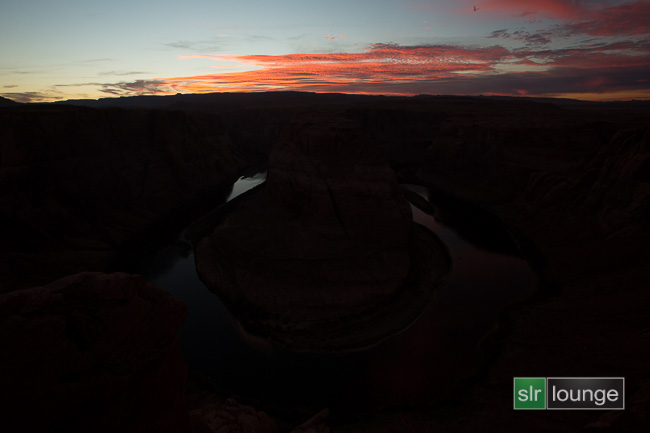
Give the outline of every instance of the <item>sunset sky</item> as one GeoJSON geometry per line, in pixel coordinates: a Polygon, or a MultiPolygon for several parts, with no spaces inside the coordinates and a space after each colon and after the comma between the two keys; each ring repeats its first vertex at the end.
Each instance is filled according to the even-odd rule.
{"type": "Polygon", "coordinates": [[[382,94],[412,94],[515,95],[576,98],[593,100],[650,99],[650,0],[409,0],[247,1],[195,0],[3,0],[0,4],[0,95],[20,102],[156,94],[289,90],[382,94]]]}

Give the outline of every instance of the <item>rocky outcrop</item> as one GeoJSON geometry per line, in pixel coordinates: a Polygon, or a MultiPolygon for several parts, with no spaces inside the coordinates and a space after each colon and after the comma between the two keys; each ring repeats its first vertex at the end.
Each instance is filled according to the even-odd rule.
{"type": "Polygon", "coordinates": [[[454,195],[488,208],[535,241],[550,265],[554,277],[567,282],[607,268],[614,268],[642,253],[644,239],[650,231],[646,223],[650,204],[650,184],[646,174],[649,155],[647,128],[627,128],[624,123],[615,134],[615,125],[595,122],[570,123],[565,119],[541,128],[549,119],[536,119],[539,125],[530,130],[494,124],[466,122],[463,127],[456,125],[440,135],[427,150],[425,163],[417,173],[420,179],[454,195]],[[585,243],[593,243],[587,256],[582,252],[585,243]]]}
{"type": "Polygon", "coordinates": [[[0,190],[0,215],[3,231],[0,240],[4,257],[0,269],[0,285],[4,290],[35,285],[81,270],[106,270],[119,258],[133,252],[148,235],[158,236],[161,224],[191,206],[208,204],[220,193],[224,195],[244,163],[213,116],[170,111],[104,109],[58,106],[22,106],[16,109],[0,111],[0,190]]]}
{"type": "Polygon", "coordinates": [[[395,176],[376,147],[370,134],[357,124],[333,115],[325,116],[305,115],[290,127],[271,153],[267,182],[264,187],[242,197],[214,233],[199,244],[196,251],[197,269],[202,280],[230,304],[247,330],[270,338],[298,350],[343,350],[370,344],[406,325],[423,308],[433,289],[446,275],[449,265],[445,249],[429,235],[414,235],[409,205],[399,190],[395,176]],[[388,315],[389,304],[395,313],[388,315]]]}
{"type": "Polygon", "coordinates": [[[6,431],[48,432],[55,431],[119,432],[183,432],[188,430],[188,417],[185,399],[186,367],[177,341],[177,330],[184,320],[186,312],[185,305],[138,277],[124,274],[81,273],[54,282],[46,286],[20,290],[0,295],[0,386],[3,390],[0,401],[3,411],[2,429],[6,431]]]}
{"type": "Polygon", "coordinates": [[[266,413],[256,410],[250,406],[243,405],[232,399],[227,399],[226,402],[207,404],[190,412],[192,429],[193,433],[245,433],[249,432],[262,433],[278,433],[278,428],[276,425],[266,413]]]}
{"type": "Polygon", "coordinates": [[[434,183],[447,184],[457,192],[462,192],[483,203],[495,203],[511,201],[527,189],[530,174],[545,173],[572,175],[575,167],[586,158],[591,158],[601,144],[605,143],[614,132],[611,125],[571,118],[571,114],[541,113],[533,111],[510,118],[499,112],[478,119],[470,116],[447,120],[432,140],[424,155],[424,164],[419,168],[418,177],[434,183]]]}
{"type": "Polygon", "coordinates": [[[204,390],[201,394],[205,394],[194,402],[197,407],[190,410],[190,421],[192,433],[277,433],[281,431],[291,431],[291,433],[330,433],[330,413],[329,409],[324,409],[312,416],[306,421],[294,428],[295,421],[288,422],[284,421],[277,422],[264,411],[260,411],[251,406],[242,404],[231,397],[224,400],[216,398],[212,392],[204,390]]]}
{"type": "Polygon", "coordinates": [[[650,128],[623,129],[615,135],[610,143],[601,147],[593,161],[586,164],[580,171],[581,186],[589,191],[584,198],[583,206],[591,211],[596,213],[609,230],[615,232],[625,228],[631,222],[639,223],[646,222],[650,219],[650,128]]]}

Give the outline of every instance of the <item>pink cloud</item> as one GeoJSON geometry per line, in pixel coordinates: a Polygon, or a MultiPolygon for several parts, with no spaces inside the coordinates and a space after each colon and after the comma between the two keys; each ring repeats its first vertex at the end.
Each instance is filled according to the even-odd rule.
{"type": "Polygon", "coordinates": [[[567,25],[567,30],[572,33],[582,33],[597,36],[640,35],[650,35],[650,1],[646,0],[639,0],[625,3],[615,6],[590,11],[583,18],[574,20],[567,25]]]}
{"type": "Polygon", "coordinates": [[[587,46],[563,49],[542,49],[538,50],[528,49],[512,50],[513,57],[522,64],[535,65],[546,65],[556,68],[576,68],[584,70],[606,67],[619,68],[650,67],[650,42],[641,43],[632,41],[622,41],[610,43],[598,43],[587,46]]]}
{"type": "MultiPolygon", "coordinates": [[[[633,0],[622,3],[614,0],[602,0],[598,1],[582,0],[532,0],[528,1],[516,0],[476,0],[475,4],[484,12],[500,13],[532,19],[539,18],[550,18],[562,21],[561,25],[554,29],[559,33],[566,34],[585,34],[597,36],[637,35],[645,35],[650,34],[650,0],[633,0]]],[[[471,11],[469,0],[464,10],[467,14],[471,11]]]]}

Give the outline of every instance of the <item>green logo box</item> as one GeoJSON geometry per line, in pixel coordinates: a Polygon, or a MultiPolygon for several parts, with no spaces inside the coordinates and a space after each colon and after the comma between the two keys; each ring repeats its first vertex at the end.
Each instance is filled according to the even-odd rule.
{"type": "Polygon", "coordinates": [[[514,409],[523,410],[546,410],[546,377],[523,377],[519,378],[515,377],[513,382],[514,396],[514,409]]]}

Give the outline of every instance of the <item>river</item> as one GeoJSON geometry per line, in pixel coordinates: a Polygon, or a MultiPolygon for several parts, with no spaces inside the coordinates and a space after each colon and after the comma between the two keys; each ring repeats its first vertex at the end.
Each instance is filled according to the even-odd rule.
{"type": "MultiPolygon", "coordinates": [[[[402,185],[433,204],[433,217],[412,205],[414,221],[430,229],[447,245],[453,262],[453,269],[445,285],[438,290],[433,301],[409,328],[373,347],[357,352],[341,354],[299,354],[246,338],[239,331],[235,321],[216,296],[197,277],[192,246],[182,230],[174,242],[160,249],[140,271],[145,278],[185,302],[188,307],[188,317],[180,332],[180,342],[190,369],[209,378],[219,391],[262,408],[266,406],[312,410],[326,407],[344,412],[369,409],[379,406],[428,402],[443,399],[458,380],[470,374],[478,363],[480,341],[495,328],[499,314],[506,306],[530,296],[535,288],[536,280],[526,261],[517,256],[515,245],[497,219],[470,206],[460,206],[451,199],[436,197],[423,186],[402,185]]],[[[229,200],[264,181],[264,173],[251,178],[241,179],[234,184],[229,200]]]]}

